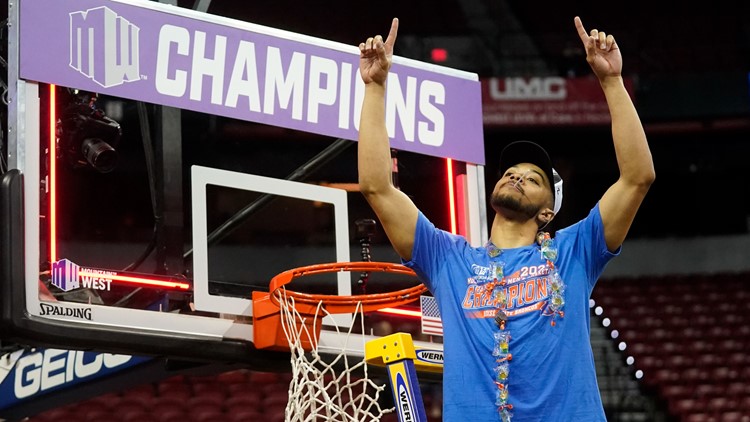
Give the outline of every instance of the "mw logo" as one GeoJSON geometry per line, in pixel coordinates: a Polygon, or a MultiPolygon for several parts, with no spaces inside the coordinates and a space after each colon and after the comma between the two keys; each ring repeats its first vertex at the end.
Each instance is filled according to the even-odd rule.
{"type": "Polygon", "coordinates": [[[124,83],[140,80],[139,61],[139,35],[140,29],[105,6],[101,6],[83,11],[70,13],[70,60],[69,65],[83,75],[104,87],[110,87],[120,85],[124,83]]]}

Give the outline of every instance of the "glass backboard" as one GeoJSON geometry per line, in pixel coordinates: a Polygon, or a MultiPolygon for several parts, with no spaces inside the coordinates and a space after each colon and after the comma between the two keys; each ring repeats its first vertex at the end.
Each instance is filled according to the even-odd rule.
{"type": "MultiPolygon", "coordinates": [[[[252,360],[252,291],[267,290],[270,278],[282,271],[310,264],[364,260],[399,262],[379,225],[368,225],[375,217],[357,187],[356,144],[362,90],[356,47],[150,2],[90,0],[70,4],[47,0],[26,0],[15,10],[10,97],[16,104],[10,115],[11,166],[24,174],[24,277],[24,291],[19,303],[30,322],[24,332],[58,332],[48,340],[58,347],[88,347],[105,351],[156,354],[215,360],[252,360]],[[34,55],[43,46],[49,55],[34,55]]],[[[395,181],[438,226],[464,235],[476,246],[486,237],[480,86],[477,75],[396,57],[388,84],[386,121],[391,139],[395,181]]],[[[414,280],[378,280],[375,274],[363,284],[362,274],[339,273],[306,281],[294,289],[344,295],[390,289],[414,280]]],[[[384,313],[368,318],[368,334],[381,335],[390,330],[412,331],[420,341],[440,343],[439,335],[421,333],[419,302],[398,316],[384,313]]],[[[351,314],[327,319],[320,347],[335,349],[341,340],[333,327],[351,325],[351,314]]]]}

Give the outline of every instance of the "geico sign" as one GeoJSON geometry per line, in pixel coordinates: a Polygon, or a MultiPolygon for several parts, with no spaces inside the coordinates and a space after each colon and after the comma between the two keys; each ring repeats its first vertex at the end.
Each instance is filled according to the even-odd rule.
{"type": "Polygon", "coordinates": [[[131,360],[132,356],[124,355],[102,354],[87,353],[82,351],[73,351],[54,349],[48,349],[25,356],[19,359],[15,366],[15,375],[14,392],[17,399],[25,398],[75,380],[92,376],[103,369],[108,369],[120,366],[131,360]],[[84,359],[85,355],[90,361],[86,362],[84,359]]]}

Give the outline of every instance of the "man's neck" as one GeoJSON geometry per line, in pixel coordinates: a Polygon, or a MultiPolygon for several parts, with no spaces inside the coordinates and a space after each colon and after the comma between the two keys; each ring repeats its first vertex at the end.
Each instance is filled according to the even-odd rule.
{"type": "Polygon", "coordinates": [[[535,243],[538,226],[534,219],[529,219],[523,222],[508,219],[499,214],[496,214],[491,227],[490,239],[495,246],[501,249],[505,249],[521,247],[530,245],[535,243]]]}

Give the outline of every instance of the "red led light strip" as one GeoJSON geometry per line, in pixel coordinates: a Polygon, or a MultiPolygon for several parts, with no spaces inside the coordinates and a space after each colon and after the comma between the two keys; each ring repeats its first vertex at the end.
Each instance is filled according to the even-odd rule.
{"type": "Polygon", "coordinates": [[[190,289],[190,283],[176,281],[168,277],[163,280],[139,277],[129,275],[111,274],[98,272],[80,271],[79,270],[78,275],[84,277],[88,277],[104,279],[126,283],[152,286],[166,288],[174,288],[186,290],[190,289]]]}
{"type": "Polygon", "coordinates": [[[49,162],[48,188],[49,194],[49,246],[50,262],[57,262],[56,237],[56,210],[57,206],[56,183],[56,122],[57,118],[56,113],[56,85],[49,85],[50,116],[49,127],[49,150],[48,148],[49,162]]]}
{"type": "MultiPolygon", "coordinates": [[[[455,193],[453,164],[452,159],[448,158],[446,161],[446,166],[448,185],[449,208],[451,233],[457,234],[457,225],[456,208],[454,199],[455,193]]],[[[422,317],[421,311],[398,308],[385,308],[378,311],[378,312],[387,314],[411,317],[420,318],[422,317]]]]}
{"type": "Polygon", "coordinates": [[[421,318],[421,311],[417,310],[410,309],[396,308],[385,308],[378,311],[378,312],[387,314],[417,318],[421,318]]]}
{"type": "Polygon", "coordinates": [[[457,228],[456,211],[454,197],[454,184],[453,163],[451,158],[446,159],[448,186],[449,214],[450,213],[450,230],[452,234],[457,234],[457,228]]]}

